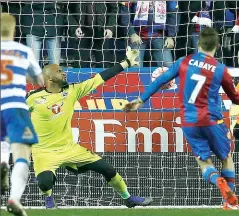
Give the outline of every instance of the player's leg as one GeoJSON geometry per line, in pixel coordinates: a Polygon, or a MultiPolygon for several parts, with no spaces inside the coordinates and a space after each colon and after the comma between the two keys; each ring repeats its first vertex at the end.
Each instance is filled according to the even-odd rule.
{"type": "Polygon", "coordinates": [[[11,147],[10,149],[10,144],[6,141],[1,141],[1,163],[3,163],[7,164],[8,167],[9,165],[10,151],[11,147]]]}
{"type": "Polygon", "coordinates": [[[211,184],[217,185],[217,182],[220,177],[220,175],[218,171],[215,167],[213,163],[210,158],[211,158],[211,151],[210,149],[208,140],[202,132],[201,127],[183,127],[183,131],[187,140],[189,143],[192,149],[192,151],[195,157],[197,162],[201,169],[203,177],[209,183],[213,183],[211,184]]]}
{"type": "MultiPolygon", "coordinates": [[[[0,166],[1,174],[1,194],[4,195],[9,188],[9,179],[8,175],[9,165],[10,149],[10,145],[9,143],[5,141],[1,141],[1,162],[0,166]]],[[[1,140],[4,140],[6,135],[6,131],[2,120],[1,123],[1,140]]]]}
{"type": "Polygon", "coordinates": [[[49,60],[49,64],[58,64],[58,65],[60,64],[61,50],[61,44],[60,37],[56,36],[54,37],[45,39],[48,55],[49,60]]]}
{"type": "Polygon", "coordinates": [[[239,152],[239,123],[235,123],[237,124],[235,125],[233,130],[233,134],[235,138],[235,152],[239,152]]]}
{"type": "Polygon", "coordinates": [[[42,193],[45,197],[45,204],[47,209],[50,208],[54,208],[56,206],[54,200],[52,192],[52,189],[54,185],[56,180],[56,176],[55,175],[52,171],[48,170],[42,172],[37,175],[37,182],[38,186],[42,193]]]}
{"type": "Polygon", "coordinates": [[[143,198],[134,196],[129,194],[127,187],[124,180],[111,164],[110,164],[101,158],[96,154],[81,146],[77,145],[75,145],[72,149],[70,153],[71,157],[72,157],[70,161],[68,162],[71,162],[77,166],[79,174],[80,173],[85,172],[91,170],[96,172],[104,176],[106,180],[117,192],[121,197],[121,198],[125,200],[125,204],[129,207],[133,207],[139,205],[144,206],[148,205],[152,203],[152,199],[150,198],[143,198]]]}
{"type": "Polygon", "coordinates": [[[31,145],[38,142],[37,136],[35,132],[32,124],[30,119],[28,111],[23,109],[11,109],[3,111],[4,123],[6,126],[7,135],[9,138],[11,145],[14,165],[11,176],[11,186],[10,197],[7,204],[8,211],[14,214],[25,215],[26,214],[21,205],[20,202],[21,197],[25,189],[27,183],[29,170],[29,166],[31,150],[31,145]]]}
{"type": "Polygon", "coordinates": [[[219,189],[220,189],[222,193],[228,193],[227,197],[229,198],[224,200],[227,201],[231,204],[232,204],[236,205],[238,201],[237,200],[236,196],[234,195],[235,181],[235,173],[234,164],[230,153],[231,149],[231,141],[230,139],[231,135],[229,130],[224,123],[213,126],[208,127],[205,129],[208,137],[210,136],[210,147],[211,149],[215,154],[222,162],[222,166],[221,175],[223,178],[221,185],[221,187],[219,184],[219,189]],[[227,184],[223,183],[226,180],[227,184]]]}
{"type": "Polygon", "coordinates": [[[34,53],[34,57],[35,56],[37,61],[39,62],[41,58],[40,54],[41,54],[42,47],[43,41],[40,37],[34,35],[28,34],[26,36],[26,42],[27,46],[31,47],[34,53]]]}
{"type": "Polygon", "coordinates": [[[25,189],[27,183],[28,177],[30,159],[31,151],[31,146],[24,144],[17,143],[13,143],[11,146],[12,150],[14,165],[14,166],[11,177],[11,185],[10,200],[12,200],[20,202],[21,197],[25,189]]]}
{"type": "Polygon", "coordinates": [[[56,177],[55,172],[61,165],[63,160],[64,162],[65,160],[65,154],[55,154],[57,153],[50,150],[45,149],[45,150],[44,154],[38,151],[33,151],[32,155],[34,168],[35,175],[37,180],[37,184],[42,194],[45,198],[45,202],[46,208],[54,208],[55,206],[54,200],[52,192],[52,189],[56,181],[56,177]]]}
{"type": "MultiPolygon", "coordinates": [[[[236,191],[235,190],[235,173],[233,160],[231,155],[230,153],[226,159],[222,160],[222,166],[221,175],[226,181],[228,185],[232,192],[236,191]]],[[[237,210],[238,207],[236,203],[236,205],[231,205],[225,200],[224,199],[223,205],[223,209],[226,210],[230,210],[232,209],[237,210]]]]}
{"type": "Polygon", "coordinates": [[[173,63],[173,58],[172,53],[170,49],[166,48],[164,44],[165,42],[163,37],[159,37],[157,38],[153,38],[151,41],[152,53],[153,56],[155,61],[157,62],[157,66],[160,67],[170,67],[173,63]]]}

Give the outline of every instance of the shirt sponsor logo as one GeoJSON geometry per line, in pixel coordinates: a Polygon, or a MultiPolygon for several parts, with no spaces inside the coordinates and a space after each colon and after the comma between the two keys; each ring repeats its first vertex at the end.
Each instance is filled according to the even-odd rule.
{"type": "Polygon", "coordinates": [[[45,97],[41,97],[41,99],[35,100],[35,104],[44,104],[48,101],[47,100],[45,97]]]}

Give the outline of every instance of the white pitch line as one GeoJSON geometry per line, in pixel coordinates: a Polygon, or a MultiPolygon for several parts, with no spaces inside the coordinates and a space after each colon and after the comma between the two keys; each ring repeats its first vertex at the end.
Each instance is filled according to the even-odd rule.
{"type": "MultiPolygon", "coordinates": [[[[135,209],[217,209],[222,207],[220,206],[149,206],[145,207],[135,207],[135,209]]],[[[125,206],[62,206],[60,207],[55,208],[57,209],[110,209],[129,209],[125,206]]],[[[35,206],[37,207],[23,207],[26,209],[45,209],[45,207],[41,207],[35,206]]],[[[1,209],[5,209],[5,207],[1,207],[1,209]]]]}

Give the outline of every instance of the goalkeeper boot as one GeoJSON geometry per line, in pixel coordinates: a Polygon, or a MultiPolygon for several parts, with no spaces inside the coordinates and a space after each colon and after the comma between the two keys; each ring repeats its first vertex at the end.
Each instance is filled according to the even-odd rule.
{"type": "Polygon", "coordinates": [[[20,204],[21,203],[13,200],[8,200],[7,207],[7,211],[15,216],[27,216],[27,214],[23,208],[24,207],[20,204]]]}
{"type": "Polygon", "coordinates": [[[6,192],[7,191],[9,190],[9,182],[8,169],[9,171],[8,165],[4,162],[0,164],[1,170],[1,195],[4,195],[6,192]]]}
{"type": "Polygon", "coordinates": [[[56,207],[54,200],[53,194],[50,195],[52,196],[46,196],[45,199],[45,204],[47,209],[51,209],[56,207]]]}
{"type": "Polygon", "coordinates": [[[238,205],[238,199],[236,195],[234,193],[230,188],[228,185],[226,180],[222,177],[221,177],[217,179],[217,184],[220,191],[223,197],[230,205],[234,206],[238,205]]]}
{"type": "Polygon", "coordinates": [[[147,206],[151,205],[151,204],[153,201],[153,199],[151,198],[146,197],[146,198],[135,196],[131,195],[130,198],[129,197],[126,201],[125,199],[125,204],[128,208],[132,208],[136,206],[147,206]]]}
{"type": "Polygon", "coordinates": [[[237,205],[231,205],[227,202],[224,202],[222,208],[224,210],[239,210],[239,206],[237,205]]]}

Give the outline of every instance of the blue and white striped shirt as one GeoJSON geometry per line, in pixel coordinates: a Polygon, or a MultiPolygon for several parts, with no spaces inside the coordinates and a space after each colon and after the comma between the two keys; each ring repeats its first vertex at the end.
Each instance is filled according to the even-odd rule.
{"type": "Polygon", "coordinates": [[[26,104],[26,74],[28,73],[30,77],[36,76],[42,73],[42,71],[36,59],[32,50],[28,47],[22,44],[10,40],[8,41],[1,41],[1,111],[12,108],[19,108],[28,110],[28,106],[26,104]]]}

